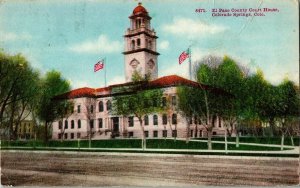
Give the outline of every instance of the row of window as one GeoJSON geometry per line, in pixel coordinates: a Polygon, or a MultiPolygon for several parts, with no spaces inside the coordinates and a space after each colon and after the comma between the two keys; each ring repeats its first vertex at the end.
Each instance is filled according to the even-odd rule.
{"type": "MultiPolygon", "coordinates": [[[[99,101],[98,106],[98,110],[99,112],[103,112],[104,110],[104,105],[103,101],[99,101]]],[[[106,103],[106,111],[110,111],[112,107],[112,104],[110,100],[109,99],[106,103]]],[[[176,101],[176,96],[172,96],[171,101],[172,106],[176,106],[177,102],[176,101]]],[[[165,107],[166,107],[167,103],[167,101],[166,97],[163,97],[162,100],[162,106],[165,107]]],[[[92,113],[94,113],[94,107],[92,104],[89,108],[89,112],[92,113]]],[[[81,113],[81,105],[77,105],[77,113],[81,113]]],[[[154,101],[153,101],[154,103],[156,102],[154,101]]]]}
{"type": "MultiPolygon", "coordinates": [[[[103,128],[103,120],[104,119],[100,118],[98,120],[98,128],[103,128]]],[[[90,128],[94,128],[94,121],[93,119],[89,121],[90,125],[90,128]]],[[[66,119],[64,122],[64,129],[68,129],[68,122],[66,119]]],[[[71,129],[74,129],[75,127],[75,121],[73,120],[71,120],[71,129]]],[[[81,120],[78,120],[77,123],[77,128],[80,129],[81,127],[81,120]]],[[[62,129],[63,124],[62,121],[59,121],[59,127],[57,128],[62,129]]]]}
{"type": "MultiPolygon", "coordinates": [[[[168,131],[169,130],[162,130],[161,133],[162,137],[167,137],[168,131]]],[[[154,138],[158,137],[158,132],[159,131],[155,130],[152,135],[154,138]]],[[[172,130],[172,137],[177,137],[177,130],[172,130]]],[[[134,137],[134,132],[128,132],[128,137],[134,137]]],[[[146,138],[149,137],[149,131],[144,131],[145,136],[146,138]]]]}
{"type": "MultiPolygon", "coordinates": [[[[133,127],[134,125],[134,117],[132,116],[128,118],[128,123],[129,127],[133,127]]],[[[163,114],[162,117],[162,123],[163,125],[167,125],[168,121],[168,118],[166,114],[163,114]]],[[[175,125],[176,123],[177,125],[177,114],[172,114],[172,116],[171,123],[175,125]]],[[[144,124],[145,126],[149,125],[149,117],[150,116],[146,115],[144,117],[144,124]]],[[[158,117],[157,115],[153,115],[153,125],[158,125],[158,117]]]]}
{"type": "MultiPolygon", "coordinates": [[[[98,104],[98,106],[99,112],[103,112],[104,110],[104,105],[103,101],[100,101],[98,104]]],[[[106,111],[110,111],[112,106],[111,102],[109,99],[106,103],[106,111]]],[[[88,110],[90,113],[94,113],[94,107],[95,106],[91,105],[88,110]]],[[[81,105],[77,105],[77,113],[81,113],[81,105]]]]}
{"type": "MultiPolygon", "coordinates": [[[[137,45],[137,48],[140,48],[141,44],[141,40],[138,38],[135,43],[135,40],[132,40],[131,43],[131,50],[135,50],[137,45]]],[[[145,46],[150,49],[152,49],[152,42],[150,39],[149,42],[146,38],[145,40],[145,44],[147,44],[145,46]]]]}
{"type": "MultiPolygon", "coordinates": [[[[69,139],[75,139],[74,135],[75,137],[75,133],[68,133],[70,134],[66,133],[62,134],[63,133],[59,133],[58,135],[58,139],[61,139],[63,134],[64,138],[65,139],[71,138],[69,139]],[[67,136],[70,135],[70,137],[67,136]]],[[[81,136],[81,133],[77,133],[77,138],[78,140],[81,136]]]]}
{"type": "MultiPolygon", "coordinates": [[[[68,129],[68,121],[66,120],[65,119],[64,124],[64,129],[68,129]]],[[[73,120],[71,120],[71,129],[74,129],[75,127],[75,121],[73,120]]],[[[81,127],[81,120],[78,120],[77,123],[77,128],[80,129],[81,127]]],[[[62,129],[63,123],[62,121],[59,121],[59,123],[58,128],[61,129],[62,129]]]]}

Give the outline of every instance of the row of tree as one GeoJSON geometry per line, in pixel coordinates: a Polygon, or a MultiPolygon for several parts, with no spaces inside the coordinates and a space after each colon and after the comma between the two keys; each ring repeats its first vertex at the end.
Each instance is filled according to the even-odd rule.
{"type": "Polygon", "coordinates": [[[223,121],[226,128],[225,135],[225,142],[228,134],[231,135],[234,129],[237,133],[237,144],[239,137],[239,126],[245,124],[249,124],[254,121],[260,124],[265,124],[271,126],[271,136],[278,135],[277,130],[281,133],[283,145],[284,134],[288,133],[292,136],[294,133],[293,129],[297,128],[293,122],[298,121],[299,111],[299,86],[295,85],[292,81],[285,79],[277,86],[271,84],[264,79],[263,73],[260,69],[255,73],[250,73],[249,69],[238,64],[232,59],[226,56],[223,58],[209,56],[196,63],[194,75],[201,89],[192,87],[182,87],[178,89],[179,103],[179,108],[184,115],[188,120],[196,115],[200,120],[202,125],[206,128],[208,135],[208,148],[212,149],[211,141],[214,117],[220,117],[223,121]],[[210,89],[209,85],[215,89],[210,89]]]}
{"type": "Polygon", "coordinates": [[[44,139],[46,140],[49,138],[48,127],[51,123],[64,114],[66,110],[70,105],[68,101],[53,101],[52,98],[57,95],[66,92],[70,90],[70,85],[68,81],[63,78],[60,73],[54,70],[46,73],[45,75],[41,76],[39,72],[31,67],[29,62],[20,54],[14,55],[9,55],[0,50],[0,124],[1,134],[2,138],[8,137],[8,139],[13,140],[18,139],[18,129],[22,120],[28,118],[34,120],[35,127],[40,124],[45,124],[45,134],[44,139]]]}

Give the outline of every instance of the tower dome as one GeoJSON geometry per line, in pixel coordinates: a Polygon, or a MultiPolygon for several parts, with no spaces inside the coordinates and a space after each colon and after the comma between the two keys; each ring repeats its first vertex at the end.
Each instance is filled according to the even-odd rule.
{"type": "Polygon", "coordinates": [[[137,7],[135,7],[135,9],[133,11],[133,15],[144,14],[148,14],[147,10],[143,7],[141,2],[139,2],[137,7]]]}

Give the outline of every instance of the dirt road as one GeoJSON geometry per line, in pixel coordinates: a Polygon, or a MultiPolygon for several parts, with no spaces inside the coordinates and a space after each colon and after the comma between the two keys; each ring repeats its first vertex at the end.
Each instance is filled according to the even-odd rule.
{"type": "Polygon", "coordinates": [[[269,186],[276,185],[296,185],[299,183],[298,168],[298,159],[286,160],[275,160],[247,159],[211,158],[203,156],[182,155],[174,156],[161,155],[123,154],[99,154],[87,153],[83,154],[73,153],[49,153],[15,152],[1,151],[1,185],[28,186],[131,186],[180,186],[203,185],[265,185],[269,186]]]}

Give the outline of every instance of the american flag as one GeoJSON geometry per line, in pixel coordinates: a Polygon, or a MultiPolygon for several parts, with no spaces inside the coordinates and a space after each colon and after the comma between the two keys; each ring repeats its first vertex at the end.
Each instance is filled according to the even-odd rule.
{"type": "Polygon", "coordinates": [[[98,62],[94,65],[94,72],[98,72],[96,71],[100,70],[104,68],[104,60],[102,60],[98,62]]]}
{"type": "Polygon", "coordinates": [[[179,64],[183,63],[185,60],[185,59],[189,57],[189,49],[187,50],[182,52],[179,57],[179,64]]]}

